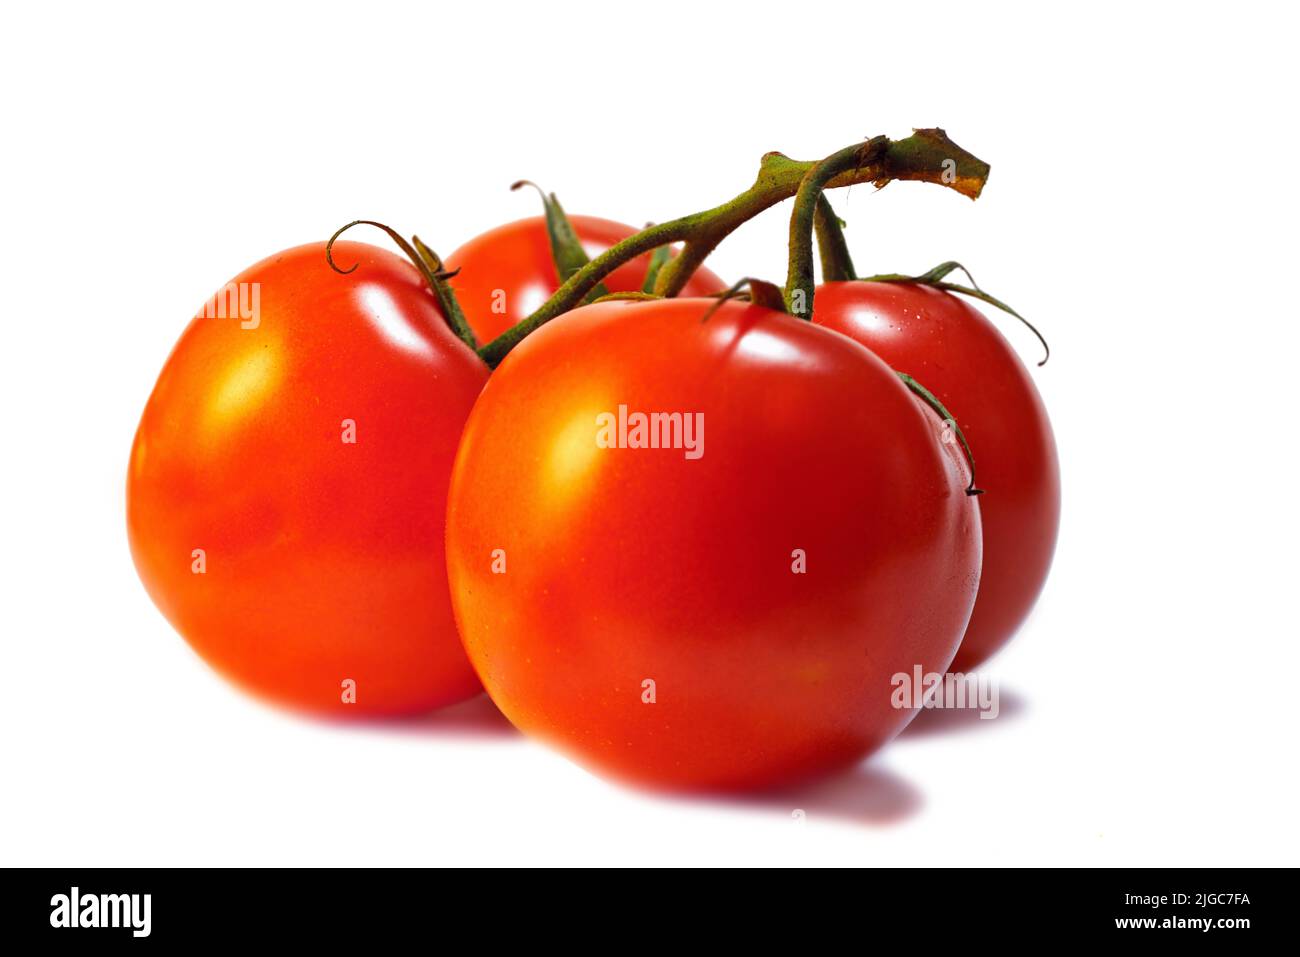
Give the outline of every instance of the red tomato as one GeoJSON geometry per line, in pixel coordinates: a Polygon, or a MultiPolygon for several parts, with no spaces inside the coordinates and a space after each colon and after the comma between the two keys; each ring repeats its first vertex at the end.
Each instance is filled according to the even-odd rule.
{"type": "Polygon", "coordinates": [[[744,789],[772,785],[852,763],[899,732],[915,711],[891,705],[893,675],[944,671],[957,647],[974,601],[979,571],[979,517],[958,452],[941,441],[942,425],[879,359],[849,340],[772,310],[731,301],[702,323],[711,300],[678,299],[649,303],[607,302],[567,313],[524,340],[497,369],[471,414],[455,464],[449,497],[447,556],[457,620],[469,655],[493,700],[518,727],[561,746],[580,761],[641,782],[671,788],[744,789]],[[681,428],[652,448],[637,448],[636,413],[682,413],[681,428]],[[621,449],[619,432],[606,417],[622,407],[630,424],[621,449]]]}
{"type": "Polygon", "coordinates": [[[1030,612],[1048,574],[1056,542],[1060,505],[1059,471],[1054,438],[1044,405],[1028,371],[996,327],[969,303],[949,293],[921,285],[877,282],[836,282],[819,286],[815,293],[813,322],[844,334],[866,346],[896,370],[912,374],[932,392],[956,418],[973,451],[980,486],[988,492],[980,500],[983,529],[983,569],[979,593],[967,633],[951,668],[966,672],[984,662],[1012,636],[1030,612]]]}
{"type": "Polygon", "coordinates": [[[446,327],[418,272],[407,261],[374,246],[341,241],[333,247],[336,263],[361,265],[346,277],[329,269],[321,242],[290,249],[254,265],[234,279],[231,318],[194,318],[163,369],[142,417],[130,459],[127,489],[128,536],[141,580],[164,615],[212,666],[249,689],[290,705],[333,714],[396,714],[422,711],[472,696],[480,689],[454,631],[443,557],[444,505],[451,465],[464,421],[489,371],[446,327]],[[245,319],[235,315],[242,291],[245,319]]]}
{"type": "MultiPolygon", "coordinates": [[[[560,287],[544,216],[514,221],[473,238],[445,260],[447,270],[461,270],[451,282],[469,325],[481,343],[487,343],[531,314],[560,287]]],[[[617,222],[594,217],[577,215],[568,217],[588,256],[594,257],[639,230],[617,222]]],[[[651,259],[647,253],[621,266],[603,280],[608,292],[641,291],[651,259]]],[[[725,291],[728,287],[706,268],[697,269],[680,295],[684,296],[704,296],[725,291]]]]}

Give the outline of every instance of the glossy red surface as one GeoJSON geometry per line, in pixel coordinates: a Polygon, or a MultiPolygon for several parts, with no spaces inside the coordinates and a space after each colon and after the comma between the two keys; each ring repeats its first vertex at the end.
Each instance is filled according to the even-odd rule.
{"type": "Polygon", "coordinates": [[[449,492],[448,563],[457,616],[467,651],[493,699],[514,724],[557,745],[584,763],[649,785],[676,788],[756,789],[849,764],[891,738],[915,713],[892,705],[893,675],[946,668],[965,628],[977,588],[980,548],[979,517],[960,456],[941,441],[942,425],[877,358],[850,340],[771,310],[731,301],[702,323],[711,300],[679,299],[656,303],[613,302],[584,307],[553,321],[518,346],[495,372],[468,421],[449,492]],[[598,415],[626,410],[703,416],[703,454],[691,458],[683,440],[677,448],[600,447],[598,415]],[[654,681],[655,703],[645,703],[646,681],[654,681]],[[805,572],[795,573],[798,549],[805,555],[805,572]]]}
{"type": "Polygon", "coordinates": [[[235,277],[250,306],[258,289],[258,318],[195,318],[186,328],[159,376],[136,433],[127,482],[128,532],[136,567],[150,595],[172,624],[211,665],[243,686],[288,705],[339,715],[412,713],[466,698],[480,689],[454,631],[443,558],[444,508],[450,469],[463,424],[489,372],[446,328],[418,274],[407,261],[374,246],[343,241],[333,247],[337,263],[361,265],[347,277],[329,270],[322,243],[298,247],[266,259],[235,277]],[[344,681],[355,681],[355,703],[344,703],[344,681]],[[202,550],[205,571],[196,575],[194,550],[202,550]],[[345,441],[350,421],[355,442],[345,441]]]}
{"type": "Polygon", "coordinates": [[[980,497],[984,542],[984,561],[979,594],[966,636],[951,668],[965,672],[984,662],[1014,635],[1033,607],[1047,577],[1055,547],[1060,513],[1059,469],[1054,436],[1045,408],[1030,374],[999,330],[969,303],[949,293],[914,284],[852,282],[824,284],[815,292],[813,322],[844,334],[868,347],[893,368],[913,375],[940,399],[961,427],[974,452],[978,483],[987,493],[980,497]]]}

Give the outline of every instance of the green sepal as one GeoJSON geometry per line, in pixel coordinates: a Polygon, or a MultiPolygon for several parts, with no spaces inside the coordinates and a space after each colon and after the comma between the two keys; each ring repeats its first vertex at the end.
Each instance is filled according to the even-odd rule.
{"type": "MultiPolygon", "coordinates": [[[[521,180],[511,185],[512,191],[528,185],[534,188],[542,199],[550,246],[559,284],[562,284],[591,261],[555,193],[547,193],[531,181],[521,180]]],[[[583,301],[587,303],[609,294],[602,282],[594,288],[583,301]]]]}
{"type": "Polygon", "coordinates": [[[974,496],[984,494],[984,490],[977,488],[975,484],[975,460],[970,447],[960,427],[939,399],[909,374],[895,371],[908,389],[918,396],[938,414],[953,430],[961,444],[970,467],[970,482],[965,491],[967,496],[974,496]]]}
{"type": "Polygon", "coordinates": [[[1039,330],[1012,307],[982,290],[976,283],[969,271],[957,261],[947,261],[922,274],[915,276],[909,276],[901,274],[882,274],[863,278],[862,281],[869,282],[918,283],[942,290],[970,296],[995,307],[1013,316],[1023,323],[1038,338],[1044,349],[1044,357],[1036,364],[1040,367],[1046,364],[1050,355],[1050,347],[1039,330]],[[957,269],[966,275],[971,285],[967,286],[945,281],[945,277],[957,269]]]}
{"type": "Polygon", "coordinates": [[[773,283],[752,277],[744,277],[726,291],[717,296],[717,300],[706,312],[701,321],[706,321],[727,301],[743,298],[754,304],[780,312],[786,312],[786,308],[783,293],[780,287],[773,283]],[[743,291],[748,287],[748,292],[743,291]]]}
{"type": "Polygon", "coordinates": [[[653,293],[657,279],[661,269],[671,258],[671,246],[665,245],[657,248],[651,252],[646,277],[641,290],[646,293],[653,293]]]}

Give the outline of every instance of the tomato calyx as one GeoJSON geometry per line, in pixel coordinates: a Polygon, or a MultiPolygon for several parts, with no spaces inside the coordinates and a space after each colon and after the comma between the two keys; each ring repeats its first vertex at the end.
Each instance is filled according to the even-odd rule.
{"type": "MultiPolygon", "coordinates": [[[[659,274],[664,266],[671,258],[670,246],[664,245],[656,248],[651,254],[643,287],[642,292],[648,294],[654,294],[659,274]]],[[[647,223],[647,229],[655,224],[647,223]]]]}
{"type": "Polygon", "coordinates": [[[641,291],[619,291],[621,292],[608,293],[593,300],[593,304],[613,301],[631,301],[636,302],[661,301],[664,297],[641,291]]]}
{"type": "MultiPolygon", "coordinates": [[[[554,192],[548,193],[534,182],[527,180],[518,180],[509,187],[513,192],[527,186],[537,191],[542,200],[547,231],[558,280],[562,284],[590,261],[572,224],[554,192]]],[[[583,301],[589,303],[609,295],[609,290],[599,281],[583,301]]]]}
{"type": "Polygon", "coordinates": [[[975,462],[973,453],[959,425],[940,400],[913,377],[906,373],[895,371],[906,387],[925,402],[943,419],[945,426],[955,435],[962,447],[970,469],[970,479],[964,494],[968,496],[976,496],[984,494],[985,490],[978,488],[975,481],[975,462]]]}
{"type": "Polygon", "coordinates": [[[752,277],[744,277],[723,293],[718,296],[716,301],[706,312],[700,322],[705,322],[725,303],[732,300],[744,300],[760,306],[780,312],[785,312],[785,307],[780,288],[773,283],[752,277]]]}
{"type": "Polygon", "coordinates": [[[343,233],[355,226],[362,225],[372,226],[384,231],[402,251],[417,269],[429,287],[449,328],[464,344],[477,353],[479,345],[447,280],[456,276],[456,271],[449,272],[444,269],[441,259],[415,234],[409,242],[394,229],[380,222],[368,220],[354,220],[336,230],[326,244],[326,256],[328,264],[336,273],[347,275],[357,268],[358,262],[345,269],[336,264],[332,255],[333,245],[343,233]]]}
{"type": "MultiPolygon", "coordinates": [[[[752,277],[745,277],[738,281],[725,291],[714,295],[715,301],[701,318],[701,322],[706,322],[727,301],[746,301],[779,312],[785,312],[780,289],[776,284],[752,277]]],[[[662,301],[667,297],[643,291],[624,291],[605,295],[592,301],[598,303],[617,301],[648,302],[662,301]]]]}
{"type": "Polygon", "coordinates": [[[1050,347],[1041,332],[1015,309],[981,289],[969,271],[959,262],[947,261],[920,275],[910,276],[894,273],[863,277],[861,281],[921,284],[945,291],[966,295],[984,302],[1012,315],[1025,325],[1038,339],[1044,350],[1044,356],[1037,364],[1040,368],[1050,359],[1050,347]],[[944,277],[959,269],[970,281],[970,286],[947,282],[944,277]]]}
{"type": "MultiPolygon", "coordinates": [[[[914,129],[912,136],[896,141],[880,135],[842,150],[819,162],[796,161],[776,151],[764,156],[752,187],[720,206],[649,227],[616,244],[572,273],[553,296],[525,319],[479,349],[479,355],[493,369],[515,345],[541,325],[583,303],[591,291],[613,270],[640,255],[682,242],[681,253],[668,257],[657,271],[651,293],[668,298],[677,295],[703,261],[726,236],[759,213],[799,193],[805,178],[816,170],[819,186],[807,192],[809,231],[821,189],[869,182],[881,187],[894,180],[914,180],[943,185],[973,199],[979,196],[989,172],[989,165],[951,141],[942,129],[914,129]]],[[[811,317],[811,296],[802,318],[811,317]]],[[[811,291],[811,265],[807,277],[811,291]]]]}

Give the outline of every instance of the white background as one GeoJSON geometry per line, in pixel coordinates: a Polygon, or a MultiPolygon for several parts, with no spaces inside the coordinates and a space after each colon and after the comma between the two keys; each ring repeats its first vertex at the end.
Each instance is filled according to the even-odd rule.
{"type": "MultiPolygon", "coordinates": [[[[1300,490],[1291,402],[1298,332],[1294,10],[1238,2],[1218,13],[1188,5],[922,5],[913,14],[866,4],[367,4],[23,5],[8,10],[0,50],[3,90],[3,457],[0,863],[48,865],[239,864],[1299,864],[1296,807],[1296,500],[1300,490]],[[852,776],[779,797],[740,803],[651,798],[599,780],[516,734],[481,703],[398,728],[320,725],[264,708],[223,685],[168,626],[138,584],[124,539],[123,484],[132,432],[162,361],[199,302],[248,263],[365,215],[420,233],[444,253],[489,226],[535,213],[535,196],[506,189],[525,176],[559,192],[568,209],[641,224],[708,207],[747,187],[765,150],[812,159],[868,135],[938,125],[994,168],[978,203],[917,183],[834,196],[861,269],[917,271],[954,257],[1046,330],[1055,356],[1036,376],[1055,423],[1063,467],[1064,519],[1053,577],[1029,626],[987,670],[1001,681],[1004,714],[994,722],[922,720],[852,776]]],[[[787,204],[745,227],[710,262],[723,277],[782,275],[787,204]]],[[[1028,360],[1038,356],[1030,336],[1010,321],[1003,327],[1028,360]]]]}

